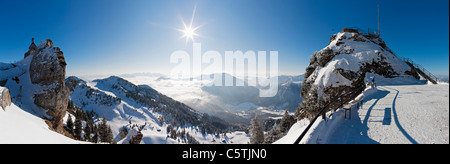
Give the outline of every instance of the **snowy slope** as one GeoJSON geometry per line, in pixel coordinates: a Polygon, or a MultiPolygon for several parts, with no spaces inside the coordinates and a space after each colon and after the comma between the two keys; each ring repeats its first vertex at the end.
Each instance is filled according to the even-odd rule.
{"type": "Polygon", "coordinates": [[[0,144],[74,144],[85,143],[87,142],[77,141],[64,136],[49,129],[48,125],[40,118],[25,111],[13,103],[11,106],[6,107],[5,111],[0,109],[0,144]]]}
{"type": "Polygon", "coordinates": [[[111,77],[87,82],[75,77],[69,77],[66,81],[72,93],[70,97],[74,104],[83,107],[84,110],[93,110],[100,115],[105,115],[108,122],[118,143],[127,143],[131,136],[129,135],[122,140],[119,136],[119,129],[124,126],[132,132],[137,132],[131,128],[134,125],[141,127],[141,132],[143,136],[141,143],[152,144],[163,144],[186,143],[185,137],[169,138],[168,126],[172,127],[179,133],[185,132],[196,139],[200,143],[217,143],[223,141],[227,143],[246,143],[249,137],[246,134],[246,140],[232,135],[241,133],[228,133],[224,136],[210,133],[202,134],[203,128],[218,128],[218,126],[229,128],[229,124],[222,124],[216,119],[199,112],[162,94],[148,86],[138,86],[118,77],[113,76],[111,77]],[[213,126],[208,120],[216,120],[213,126]]]}
{"type": "MultiPolygon", "coordinates": [[[[449,144],[449,89],[448,84],[440,84],[438,85],[390,85],[380,86],[375,89],[366,90],[364,94],[364,103],[362,108],[352,110],[352,120],[344,119],[344,110],[338,110],[334,112],[328,112],[327,116],[333,113],[331,117],[326,121],[318,119],[301,142],[302,143],[314,144],[318,143],[323,144],[335,143],[342,144],[354,143],[365,144],[390,143],[440,143],[449,144]]],[[[310,122],[306,118],[294,124],[286,136],[275,143],[283,143],[292,144],[310,122]]]]}

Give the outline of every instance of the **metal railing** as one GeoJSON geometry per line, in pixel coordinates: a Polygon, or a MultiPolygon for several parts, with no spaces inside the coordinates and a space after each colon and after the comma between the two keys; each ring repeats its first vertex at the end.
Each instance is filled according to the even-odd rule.
{"type": "Polygon", "coordinates": [[[357,95],[361,93],[366,86],[366,85],[359,87],[350,92],[342,94],[334,98],[327,104],[322,108],[321,109],[319,113],[314,117],[308,125],[303,131],[299,137],[298,137],[294,143],[295,144],[299,144],[308,131],[312,126],[314,124],[318,117],[322,116],[322,119],[326,119],[326,113],[328,108],[329,110],[329,106],[335,103],[340,101],[340,107],[342,107],[344,103],[349,102],[349,101],[354,99],[357,95]],[[345,96],[349,96],[347,95],[353,95],[345,99],[344,98],[345,96]]]}
{"type": "MultiPolygon", "coordinates": [[[[402,57],[398,57],[403,61],[409,63],[416,69],[421,71],[430,78],[436,82],[440,81],[439,79],[430,72],[420,65],[416,63],[414,63],[410,58],[402,57]]],[[[427,78],[428,77],[425,77],[423,78],[427,78]]],[[[426,79],[428,80],[430,79],[426,79]]]]}
{"type": "MultiPolygon", "coordinates": [[[[358,88],[357,88],[350,92],[342,94],[334,98],[320,110],[320,111],[311,121],[294,143],[294,144],[298,144],[301,141],[308,131],[319,117],[322,116],[322,119],[326,119],[326,113],[329,108],[330,105],[339,101],[341,102],[340,106],[341,108],[345,101],[345,103],[355,98],[365,86],[365,85],[358,88]],[[343,97],[354,94],[355,95],[351,96],[344,100],[344,98],[343,97]]],[[[399,57],[395,54],[393,54],[399,58],[403,61],[409,63],[418,70],[421,71],[430,78],[436,82],[440,81],[439,79],[430,72],[420,65],[416,63],[414,63],[411,59],[403,57],[399,57]]]]}

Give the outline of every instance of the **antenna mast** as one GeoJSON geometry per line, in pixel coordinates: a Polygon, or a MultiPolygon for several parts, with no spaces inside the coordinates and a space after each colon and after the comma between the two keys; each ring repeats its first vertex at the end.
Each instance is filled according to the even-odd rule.
{"type": "Polygon", "coordinates": [[[377,5],[378,13],[378,36],[380,36],[380,10],[379,7],[380,9],[379,4],[379,0],[377,5]]]}

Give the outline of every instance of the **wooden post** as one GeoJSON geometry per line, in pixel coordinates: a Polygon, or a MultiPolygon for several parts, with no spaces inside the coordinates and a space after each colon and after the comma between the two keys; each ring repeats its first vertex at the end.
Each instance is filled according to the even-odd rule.
{"type": "Polygon", "coordinates": [[[325,112],[322,112],[321,115],[322,115],[322,119],[325,120],[326,119],[325,112]]]}

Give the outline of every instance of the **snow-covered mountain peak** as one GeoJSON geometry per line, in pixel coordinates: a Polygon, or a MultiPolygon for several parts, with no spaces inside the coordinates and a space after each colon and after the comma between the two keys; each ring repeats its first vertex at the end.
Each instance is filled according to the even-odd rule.
{"type": "Polygon", "coordinates": [[[352,29],[344,29],[343,31],[333,35],[330,39],[330,43],[326,47],[319,51],[314,53],[310,60],[310,64],[306,69],[305,77],[303,83],[301,95],[304,99],[297,113],[300,118],[313,116],[317,113],[321,106],[328,103],[330,99],[343,93],[352,91],[363,86],[374,77],[378,82],[407,81],[417,81],[418,75],[411,67],[400,59],[388,48],[386,44],[379,36],[371,34],[367,35],[352,29]]]}
{"type": "Polygon", "coordinates": [[[100,115],[104,115],[109,124],[118,143],[127,143],[132,136],[128,135],[123,142],[118,129],[125,128],[131,132],[136,133],[131,127],[139,125],[142,139],[141,143],[177,143],[177,134],[183,134],[178,139],[185,139],[180,143],[210,142],[217,139],[212,139],[210,135],[220,131],[232,130],[234,126],[218,118],[199,112],[192,108],[165,95],[146,85],[136,85],[120,77],[112,76],[107,78],[94,80],[91,82],[80,79],[76,77],[67,77],[66,82],[71,92],[71,101],[76,105],[81,107],[86,110],[92,110],[100,115]]]}

